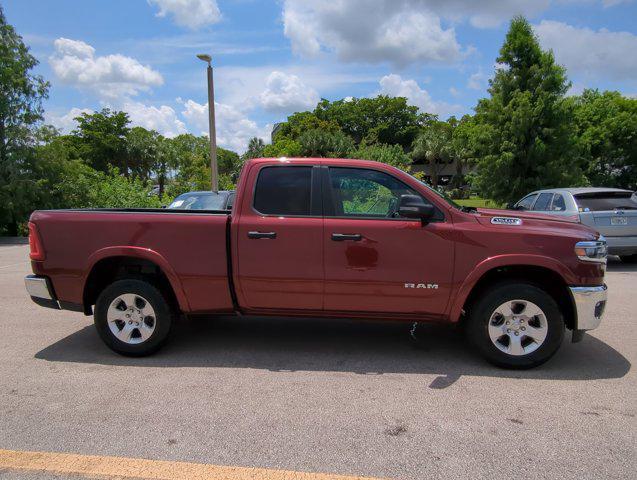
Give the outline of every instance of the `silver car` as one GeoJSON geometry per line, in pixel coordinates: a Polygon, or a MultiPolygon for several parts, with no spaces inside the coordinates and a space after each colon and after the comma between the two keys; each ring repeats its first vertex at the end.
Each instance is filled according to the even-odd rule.
{"type": "Polygon", "coordinates": [[[512,208],[518,210],[527,210],[562,216],[573,216],[578,218],[581,223],[590,226],[600,232],[607,240],[609,254],[619,255],[622,261],[633,263],[637,262],[637,192],[626,190],[610,188],[571,188],[549,189],[532,192],[516,203],[512,208]]]}
{"type": "Polygon", "coordinates": [[[232,210],[232,206],[234,202],[235,195],[235,191],[220,191],[216,192],[208,191],[195,191],[182,194],[176,197],[173,201],[167,208],[169,209],[192,210],[232,210]]]}

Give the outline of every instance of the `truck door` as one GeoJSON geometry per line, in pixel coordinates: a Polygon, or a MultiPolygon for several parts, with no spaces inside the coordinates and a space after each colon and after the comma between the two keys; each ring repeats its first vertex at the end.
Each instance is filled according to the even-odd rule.
{"type": "Polygon", "coordinates": [[[283,164],[272,164],[264,163],[252,168],[246,185],[254,185],[253,193],[246,191],[242,203],[237,232],[237,294],[241,305],[250,309],[291,310],[321,310],[323,306],[323,288],[324,284],[322,235],[323,231],[323,219],[321,215],[320,168],[309,165],[283,164]]]}
{"type": "Polygon", "coordinates": [[[334,311],[353,312],[442,315],[449,299],[453,269],[453,252],[452,225],[439,210],[437,219],[423,226],[420,220],[401,218],[396,214],[401,195],[418,195],[431,204],[423,195],[388,173],[369,168],[346,168],[330,166],[322,169],[324,173],[323,183],[325,222],[323,239],[325,252],[325,310],[334,311]]]}

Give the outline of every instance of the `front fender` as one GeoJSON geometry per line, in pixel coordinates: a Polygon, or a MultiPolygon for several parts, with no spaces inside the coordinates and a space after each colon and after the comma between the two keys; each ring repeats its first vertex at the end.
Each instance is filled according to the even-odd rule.
{"type": "Polygon", "coordinates": [[[460,318],[465,303],[469,295],[475,286],[484,275],[497,268],[518,266],[524,266],[539,267],[549,269],[563,278],[567,284],[571,284],[576,281],[574,275],[566,266],[554,258],[540,255],[518,254],[511,254],[509,255],[502,255],[488,258],[477,264],[465,279],[454,296],[449,313],[449,319],[453,322],[457,322],[460,318]]]}
{"type": "Polygon", "coordinates": [[[166,276],[172,288],[181,310],[184,311],[190,311],[190,306],[182,286],[180,279],[168,261],[159,253],[149,248],[130,246],[110,246],[96,251],[88,257],[84,275],[82,279],[83,290],[86,286],[86,282],[90,273],[95,265],[100,261],[112,257],[128,257],[137,258],[149,261],[157,265],[166,276]]]}

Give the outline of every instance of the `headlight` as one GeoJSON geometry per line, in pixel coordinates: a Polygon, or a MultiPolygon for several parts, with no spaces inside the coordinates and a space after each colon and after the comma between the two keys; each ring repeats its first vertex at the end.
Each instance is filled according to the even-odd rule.
{"type": "Polygon", "coordinates": [[[598,240],[594,241],[582,241],[575,244],[575,253],[580,260],[590,262],[605,263],[607,258],[607,245],[604,237],[600,236],[598,240]]]}

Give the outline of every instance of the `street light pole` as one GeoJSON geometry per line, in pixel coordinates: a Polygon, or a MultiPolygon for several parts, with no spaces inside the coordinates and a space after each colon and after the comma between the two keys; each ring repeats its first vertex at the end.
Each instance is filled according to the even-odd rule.
{"type": "Polygon", "coordinates": [[[208,107],[209,113],[209,127],[210,149],[211,179],[211,183],[212,191],[217,192],[218,190],[218,171],[217,158],[216,135],[214,96],[213,71],[211,64],[212,56],[205,54],[198,54],[197,57],[201,60],[207,62],[208,107]]]}

